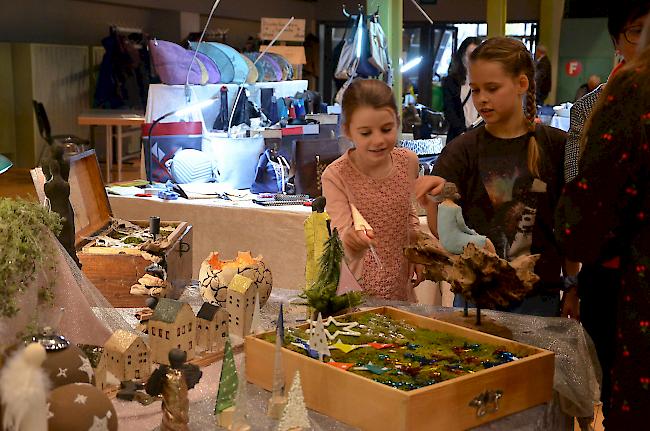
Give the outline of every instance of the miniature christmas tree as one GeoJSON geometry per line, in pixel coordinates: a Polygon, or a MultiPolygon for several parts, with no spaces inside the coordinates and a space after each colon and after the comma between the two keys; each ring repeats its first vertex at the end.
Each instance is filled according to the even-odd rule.
{"type": "Polygon", "coordinates": [[[282,304],[280,304],[280,309],[276,329],[275,354],[272,395],[269,401],[267,413],[271,418],[279,419],[286,404],[286,398],[284,392],[285,388],[281,349],[284,343],[284,333],[283,310],[282,304]]]}
{"type": "Polygon", "coordinates": [[[331,237],[327,240],[324,252],[320,260],[320,271],[319,276],[313,286],[305,290],[301,296],[307,300],[309,306],[326,316],[330,316],[342,310],[359,305],[361,302],[361,294],[355,291],[346,293],[343,295],[337,295],[337,291],[341,269],[341,263],[344,257],[343,245],[335,228],[331,237]]]}
{"type": "Polygon", "coordinates": [[[294,377],[288,396],[288,402],[285,408],[277,430],[279,431],[300,430],[306,430],[310,428],[310,424],[306,407],[304,401],[301,383],[300,373],[298,370],[294,377]]]}
{"type": "Polygon", "coordinates": [[[311,349],[314,349],[318,354],[319,361],[323,361],[324,356],[329,356],[330,354],[327,341],[327,338],[322,320],[321,314],[319,311],[317,319],[310,333],[309,345],[311,349]]]}
{"type": "Polygon", "coordinates": [[[238,375],[239,375],[236,395],[234,405],[234,411],[232,419],[232,424],[228,428],[233,431],[249,431],[251,428],[247,418],[247,413],[249,410],[247,404],[246,386],[245,371],[245,361],[242,361],[238,375]]]}
{"type": "Polygon", "coordinates": [[[256,334],[261,332],[261,320],[260,315],[261,313],[259,296],[259,292],[256,293],[254,309],[253,315],[251,320],[250,331],[251,334],[256,334]]]}
{"type": "Polygon", "coordinates": [[[234,406],[234,401],[237,393],[238,383],[237,372],[232,348],[229,337],[226,340],[224,351],[224,357],[221,372],[217,398],[214,413],[216,415],[220,414],[226,409],[234,406]]]}

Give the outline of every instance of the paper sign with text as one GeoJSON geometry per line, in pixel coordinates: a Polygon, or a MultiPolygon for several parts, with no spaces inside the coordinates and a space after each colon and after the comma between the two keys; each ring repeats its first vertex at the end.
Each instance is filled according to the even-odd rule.
{"type": "MultiPolygon", "coordinates": [[[[261,20],[261,27],[260,40],[272,40],[280,31],[289,20],[289,18],[267,18],[263,17],[261,20]]],[[[306,20],[304,19],[295,19],[277,40],[282,41],[287,41],[300,42],[304,41],[306,20]]]]}

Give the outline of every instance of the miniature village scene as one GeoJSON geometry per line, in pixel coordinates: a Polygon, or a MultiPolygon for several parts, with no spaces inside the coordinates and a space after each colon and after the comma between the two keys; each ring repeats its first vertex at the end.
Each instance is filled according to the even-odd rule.
{"type": "MultiPolygon", "coordinates": [[[[19,271],[10,272],[6,264],[0,266],[7,280],[0,316],[5,342],[0,350],[0,421],[5,429],[24,431],[107,430],[127,429],[142,413],[141,429],[171,430],[211,429],[299,431],[317,428],[309,409],[358,429],[415,430],[434,424],[442,429],[463,429],[549,401],[552,393],[553,352],[400,310],[405,301],[392,301],[376,309],[347,254],[340,231],[333,227],[322,197],[313,201],[311,214],[304,221],[305,264],[303,288],[289,294],[276,286],[267,260],[250,249],[228,254],[213,250],[197,266],[198,279],[191,281],[183,271],[191,267],[192,227],[188,222],[164,221],[153,215],[148,221],[118,222],[109,217],[98,223],[99,233],[81,235],[56,156],[50,163],[51,175],[63,181],[55,191],[47,181],[46,196],[62,213],[53,213],[41,205],[0,198],[0,215],[22,214],[30,229],[13,220],[10,241],[25,241],[35,247],[19,256],[0,248],[1,262],[15,261],[19,271]],[[409,394],[421,394],[430,406],[439,398],[475,408],[453,384],[476,386],[478,414],[470,414],[461,427],[449,426],[446,406],[430,407],[415,420],[397,421],[419,402],[409,394]],[[490,392],[479,380],[497,370],[509,370],[531,377],[508,385],[508,391],[529,404],[498,410],[502,391],[490,392]],[[346,406],[357,403],[368,413],[363,420],[346,406]],[[118,283],[106,275],[120,273],[118,283]],[[538,390],[526,397],[529,384],[538,390]],[[45,240],[35,241],[45,231],[45,240]]],[[[411,262],[423,265],[426,279],[446,282],[476,308],[472,315],[465,306],[466,317],[480,326],[481,308],[503,307],[525,296],[536,280],[532,270],[536,256],[508,262],[470,240],[457,250],[449,250],[451,242],[422,237],[402,251],[411,262]]],[[[374,231],[359,209],[351,205],[352,229],[365,235],[374,231]]],[[[377,250],[370,247],[366,257],[379,268],[384,268],[377,250]]],[[[495,376],[497,388],[506,384],[508,372],[495,376]]]]}

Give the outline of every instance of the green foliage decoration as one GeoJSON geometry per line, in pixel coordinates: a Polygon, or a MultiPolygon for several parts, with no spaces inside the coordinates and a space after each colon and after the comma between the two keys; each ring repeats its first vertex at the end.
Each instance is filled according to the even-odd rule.
{"type": "MultiPolygon", "coordinates": [[[[25,290],[29,284],[35,279],[39,270],[44,269],[48,275],[53,275],[56,269],[54,263],[54,252],[52,243],[45,238],[45,229],[49,229],[56,235],[61,231],[61,219],[59,215],[38,204],[20,199],[0,198],[0,317],[13,317],[20,311],[16,304],[16,296],[25,290]]],[[[48,302],[53,300],[52,288],[54,281],[54,276],[48,276],[49,283],[39,290],[39,299],[48,302]]]]}
{"type": "Polygon", "coordinates": [[[362,296],[360,292],[352,291],[340,296],[336,293],[339,281],[341,262],[344,256],[344,249],[337,230],[335,228],[332,234],[325,244],[324,252],[319,261],[320,267],[320,271],[317,281],[309,288],[305,289],[301,295],[302,298],[307,300],[307,304],[312,308],[321,313],[323,317],[331,316],[349,308],[356,307],[362,303],[362,296]]]}

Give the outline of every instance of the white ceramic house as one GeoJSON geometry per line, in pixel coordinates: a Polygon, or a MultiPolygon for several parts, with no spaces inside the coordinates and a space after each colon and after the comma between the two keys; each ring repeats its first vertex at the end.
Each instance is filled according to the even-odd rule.
{"type": "Polygon", "coordinates": [[[223,350],[228,332],[228,324],[229,316],[228,312],[225,308],[205,302],[201,307],[196,316],[196,347],[197,351],[219,351],[223,350]]]}
{"type": "Polygon", "coordinates": [[[228,286],[227,294],[226,307],[229,314],[229,333],[240,337],[244,337],[249,334],[255,306],[255,302],[256,290],[254,282],[250,278],[237,274],[232,279],[228,286]]]}

